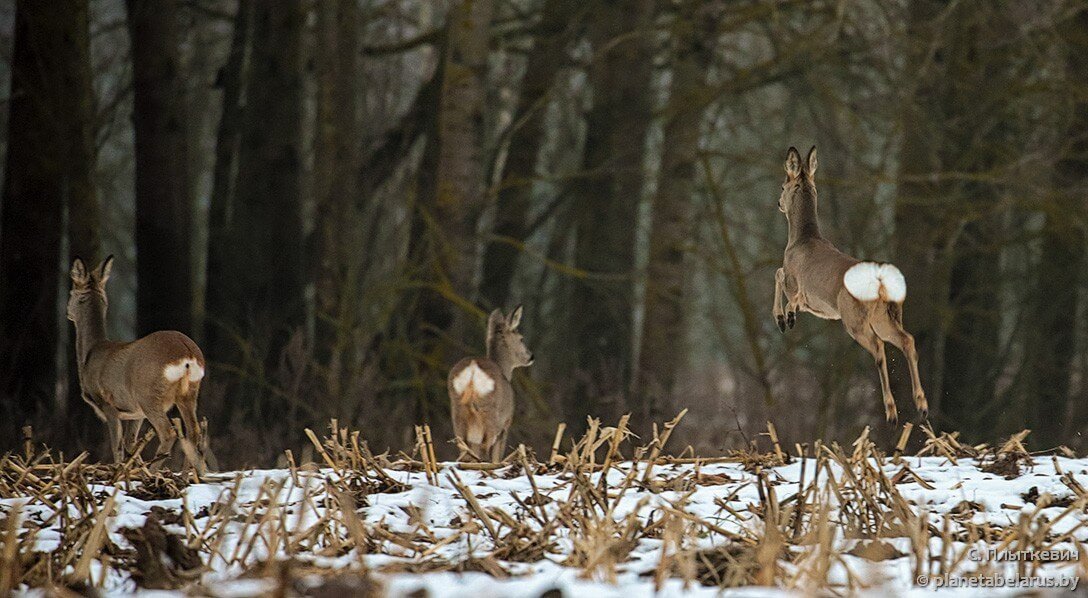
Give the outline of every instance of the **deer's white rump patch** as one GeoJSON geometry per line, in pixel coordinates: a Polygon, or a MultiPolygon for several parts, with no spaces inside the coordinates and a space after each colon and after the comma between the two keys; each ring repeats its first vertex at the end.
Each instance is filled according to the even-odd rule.
{"type": "Polygon", "coordinates": [[[454,391],[459,395],[463,395],[467,390],[471,388],[477,396],[486,396],[495,390],[495,380],[480,368],[476,361],[471,361],[463,370],[454,377],[452,382],[454,391]]]}
{"type": "Polygon", "coordinates": [[[861,301],[872,301],[880,299],[896,302],[903,302],[906,296],[906,285],[904,277],[898,268],[891,264],[880,264],[873,262],[860,262],[849,269],[844,275],[843,281],[846,288],[851,295],[861,301]]]}
{"type": "Polygon", "coordinates": [[[187,375],[190,382],[199,382],[204,376],[205,372],[203,367],[193,358],[184,358],[180,360],[169,364],[164,367],[163,374],[165,379],[170,382],[175,382],[187,375]]]}

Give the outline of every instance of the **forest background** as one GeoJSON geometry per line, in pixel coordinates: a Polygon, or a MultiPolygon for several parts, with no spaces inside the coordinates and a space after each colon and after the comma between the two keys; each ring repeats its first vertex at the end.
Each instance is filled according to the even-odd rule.
{"type": "MultiPolygon", "coordinates": [[[[822,233],[849,254],[897,263],[909,282],[904,321],[918,341],[931,424],[975,443],[1029,427],[1034,449],[1065,444],[1084,451],[1088,404],[1088,265],[1085,261],[1088,184],[1088,6],[1073,0],[983,2],[909,0],[2,0],[0,7],[0,132],[4,155],[0,227],[0,451],[18,447],[25,424],[51,447],[102,454],[104,429],[78,394],[70,323],[63,316],[71,257],[117,257],[110,284],[109,329],[116,340],[170,327],[196,338],[210,364],[199,402],[222,466],[267,465],[333,419],[362,432],[374,449],[411,449],[415,424],[430,423],[443,457],[453,457],[444,377],[452,361],[481,350],[489,310],[525,305],[522,328],[537,363],[516,375],[517,411],[510,440],[545,450],[561,420],[577,433],[590,415],[609,425],[629,411],[639,434],[685,407],[691,410],[674,438],[706,455],[754,442],[772,419],[785,443],[854,438],[867,424],[888,441],[873,361],[837,324],[805,315],[783,336],[770,315],[773,281],[786,242],[786,222],[777,209],[786,147],[818,145],[822,233]]],[[[891,375],[903,418],[914,418],[903,356],[891,350],[891,375]]]]}

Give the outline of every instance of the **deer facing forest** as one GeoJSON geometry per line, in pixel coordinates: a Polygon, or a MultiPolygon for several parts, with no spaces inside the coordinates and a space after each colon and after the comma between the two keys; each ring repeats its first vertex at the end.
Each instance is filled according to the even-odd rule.
{"type": "Polygon", "coordinates": [[[476,457],[499,461],[505,448],[507,434],[511,424],[514,410],[513,371],[519,367],[527,367],[533,363],[532,353],[528,350],[518,329],[523,314],[520,306],[505,316],[498,308],[490,314],[487,324],[485,358],[476,357],[464,358],[451,368],[448,379],[448,392],[451,403],[451,413],[455,434],[466,443],[469,449],[476,457]]]}
{"type": "Polygon", "coordinates": [[[107,296],[105,286],[109,278],[113,260],[111,255],[96,269],[89,272],[81,259],[75,259],[70,272],[72,287],[67,307],[67,316],[75,325],[77,365],[82,397],[107,426],[113,458],[119,463],[122,458],[122,422],[126,422],[134,445],[144,418],[149,421],[159,438],[158,457],[168,456],[177,437],[167,415],[176,404],[184,423],[186,437],[181,444],[186,458],[201,476],[205,470],[203,432],[196,415],[198,391],[205,372],[205,360],[199,347],[185,334],[175,331],[158,331],[131,342],[109,341],[106,331],[107,296]]]}
{"type": "Polygon", "coordinates": [[[905,278],[894,265],[858,260],[841,252],[821,235],[817,215],[817,195],[814,176],[817,168],[816,148],[812,147],[804,163],[797,149],[790,147],[785,164],[786,176],[778,206],[788,221],[789,234],[783,265],[776,273],[773,315],[781,331],[792,328],[798,311],[805,311],[824,319],[841,319],[850,336],[873,355],[878,369],[887,421],[898,421],[897,411],[888,376],[884,343],[892,343],[904,353],[909,365],[914,401],[923,418],[928,414],[927,401],[921,385],[914,338],[904,328],[902,320],[906,288],[905,278]],[[782,305],[783,293],[786,300],[786,310],[782,305]]]}

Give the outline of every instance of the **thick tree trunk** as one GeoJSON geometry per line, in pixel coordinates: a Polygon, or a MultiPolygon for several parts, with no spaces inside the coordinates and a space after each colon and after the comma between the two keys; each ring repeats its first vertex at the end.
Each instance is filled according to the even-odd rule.
{"type": "Polygon", "coordinates": [[[212,361],[222,361],[219,355],[237,348],[229,332],[227,322],[223,320],[225,307],[230,301],[227,288],[220,288],[217,283],[230,275],[224,249],[230,237],[237,179],[238,157],[241,135],[241,123],[244,112],[242,101],[245,82],[245,68],[249,51],[253,17],[253,6],[250,0],[239,0],[229,55],[217,78],[217,84],[222,90],[222,111],[216,139],[216,153],[208,218],[208,240],[203,339],[205,351],[212,361]]]}
{"type": "MultiPolygon", "coordinates": [[[[958,182],[944,201],[953,203],[955,212],[948,220],[964,224],[952,248],[948,304],[948,327],[944,350],[941,414],[949,428],[962,431],[965,440],[991,438],[1004,407],[998,404],[994,392],[1001,369],[1001,261],[1004,242],[1004,213],[999,207],[1004,184],[985,180],[958,182]]],[[[942,157],[943,169],[949,172],[989,173],[1000,172],[1007,155],[1016,116],[1017,96],[1008,92],[1020,81],[1014,72],[1014,57],[1007,41],[1017,30],[1007,17],[1008,6],[989,4],[983,7],[962,7],[952,16],[954,25],[942,53],[947,59],[945,105],[952,109],[944,113],[946,131],[942,157]]],[[[1014,431],[1020,429],[1019,422],[1009,422],[1014,431]]]]}
{"type": "MultiPolygon", "coordinates": [[[[916,87],[907,99],[903,112],[901,129],[904,133],[900,157],[899,181],[895,209],[895,263],[903,273],[908,285],[908,297],[904,307],[904,323],[916,340],[921,378],[932,414],[940,412],[944,336],[941,318],[948,297],[948,272],[947,255],[950,232],[947,225],[947,185],[937,183],[930,176],[941,171],[940,146],[942,124],[930,110],[940,102],[944,69],[940,62],[928,63],[929,40],[938,33],[933,29],[941,4],[930,0],[912,0],[909,7],[908,40],[908,71],[917,77],[916,87]]],[[[890,371],[895,397],[911,397],[911,390],[906,361],[892,349],[890,371]]]]}
{"type": "MultiPolygon", "coordinates": [[[[1088,213],[1088,111],[1088,100],[1081,94],[1075,101],[1064,139],[1064,154],[1056,164],[1054,176],[1055,195],[1052,202],[1048,203],[1033,303],[1033,312],[1023,368],[1028,380],[1024,399],[1029,405],[1026,426],[1034,430],[1033,439],[1039,448],[1048,448],[1070,440],[1067,435],[1077,430],[1067,420],[1071,405],[1071,367],[1078,350],[1076,317],[1079,312],[1079,292],[1085,281],[1085,224],[1074,215],[1088,213]]],[[[1088,81],[1088,13],[1083,11],[1062,28],[1062,36],[1067,45],[1066,72],[1068,80],[1082,84],[1088,81]]]]}
{"type": "MultiPolygon", "coordinates": [[[[984,424],[981,415],[992,403],[999,358],[1001,216],[995,211],[1001,190],[999,184],[953,177],[948,173],[988,173],[999,167],[1009,130],[1007,106],[1014,105],[1005,88],[1011,72],[1007,46],[996,42],[1007,22],[997,4],[980,7],[955,6],[929,0],[912,0],[910,7],[908,72],[916,86],[904,112],[899,193],[896,208],[896,262],[907,278],[908,294],[904,312],[906,328],[916,337],[922,382],[929,398],[931,414],[940,425],[974,437],[984,424]]],[[[896,397],[910,397],[904,361],[895,354],[893,380],[896,397]]]]}
{"type": "Polygon", "coordinates": [[[434,110],[422,127],[427,138],[419,170],[416,207],[411,233],[409,277],[420,282],[420,292],[411,294],[406,325],[416,357],[423,354],[422,368],[431,383],[444,375],[444,368],[453,357],[450,348],[462,344],[466,330],[462,313],[457,304],[467,305],[472,299],[476,253],[476,224],[485,202],[483,132],[488,36],[493,6],[490,1],[458,0],[450,10],[445,43],[437,76],[441,83],[434,110]]]}
{"type": "Polygon", "coordinates": [[[488,243],[484,252],[480,292],[483,302],[489,307],[512,307],[506,305],[521,250],[517,244],[524,244],[527,234],[527,220],[531,205],[538,157],[546,136],[544,126],[548,95],[557,75],[566,64],[568,47],[579,19],[579,0],[545,0],[533,47],[529,53],[514,118],[515,128],[510,138],[498,194],[493,234],[496,238],[488,243]]]}
{"type": "Polygon", "coordinates": [[[167,328],[192,333],[193,287],[191,240],[193,233],[188,168],[187,114],[178,43],[176,4],[173,0],[127,0],[129,30],[132,42],[135,148],[137,284],[137,330],[140,335],[167,328]]]}
{"type": "Polygon", "coordinates": [[[576,285],[570,311],[580,371],[576,375],[576,389],[567,399],[565,418],[579,432],[584,426],[587,414],[609,421],[625,408],[625,397],[631,374],[633,336],[635,237],[639,201],[642,192],[646,135],[652,118],[652,62],[654,42],[651,28],[655,3],[651,0],[623,1],[605,0],[597,4],[590,23],[590,39],[594,53],[589,75],[594,100],[586,119],[584,174],[572,190],[577,206],[575,264],[587,276],[576,285]]]}
{"type": "Polygon", "coordinates": [[[358,123],[356,115],[358,38],[357,21],[358,9],[355,0],[337,0],[318,4],[317,81],[317,127],[315,149],[316,246],[312,265],[316,296],[315,351],[319,363],[326,367],[326,389],[331,397],[339,396],[352,356],[351,343],[357,307],[358,269],[361,259],[357,254],[361,244],[355,237],[358,221],[356,209],[354,176],[359,168],[358,123]]]}
{"type": "MultiPolygon", "coordinates": [[[[472,298],[477,249],[476,224],[486,200],[484,178],[484,113],[488,39],[494,4],[489,0],[456,0],[450,6],[433,80],[422,86],[414,103],[400,128],[387,137],[385,147],[408,149],[413,138],[421,134],[425,138],[417,171],[406,264],[401,274],[404,289],[385,336],[389,342],[382,364],[387,376],[396,379],[410,379],[417,392],[396,397],[396,403],[380,407],[417,421],[431,421],[434,426],[449,417],[444,378],[453,359],[464,354],[468,333],[467,314],[472,298]]],[[[363,173],[363,187],[376,188],[379,179],[374,177],[394,164],[375,156],[367,162],[377,170],[363,173]]]]}
{"type": "MultiPolygon", "coordinates": [[[[448,47],[445,57],[438,121],[438,156],[433,217],[440,237],[434,248],[438,266],[437,277],[433,282],[441,294],[468,301],[472,299],[477,250],[476,225],[485,203],[484,164],[484,130],[489,29],[494,5],[490,0],[461,0],[451,9],[448,47]]],[[[462,318],[455,316],[451,333],[454,338],[460,338],[459,322],[462,318]]]]}
{"type": "Polygon", "coordinates": [[[91,130],[93,107],[89,53],[87,0],[25,1],[16,3],[7,154],[0,217],[0,392],[2,433],[12,433],[24,422],[33,419],[40,406],[52,405],[56,396],[59,282],[62,275],[61,247],[65,205],[70,219],[70,247],[91,260],[98,251],[97,203],[93,182],[94,157],[91,130]]]}
{"type": "MultiPolygon", "coordinates": [[[[188,192],[192,215],[190,247],[193,295],[192,324],[191,337],[200,341],[203,337],[204,309],[206,293],[206,272],[208,241],[207,202],[210,197],[214,178],[218,129],[222,95],[215,83],[221,67],[221,21],[214,17],[203,18],[194,14],[191,28],[179,28],[180,63],[185,74],[185,108],[188,118],[186,133],[188,192]]],[[[229,6],[224,0],[220,5],[229,6]]]]}
{"type": "MultiPolygon", "coordinates": [[[[962,431],[966,439],[987,438],[996,429],[994,415],[986,411],[994,397],[999,362],[1001,318],[1000,305],[1001,293],[999,271],[1002,228],[998,216],[988,216],[966,225],[954,247],[949,289],[949,307],[952,314],[944,347],[942,415],[946,419],[948,428],[962,431]]],[[[976,197],[967,196],[960,201],[975,201],[981,209],[988,210],[996,199],[996,189],[979,186],[976,197]]]]}
{"type": "Polygon", "coordinates": [[[216,334],[208,352],[222,360],[267,376],[276,369],[288,338],[303,326],[305,281],[301,208],[301,131],[303,112],[302,65],[302,33],[306,16],[300,0],[256,3],[252,7],[252,55],[245,76],[246,103],[239,140],[237,179],[222,222],[218,223],[209,251],[222,259],[216,271],[210,272],[208,317],[225,325],[228,335],[216,334]],[[232,331],[247,346],[244,351],[229,336],[232,331]]]}
{"type": "Polygon", "coordinates": [[[650,422],[659,421],[670,414],[675,402],[678,381],[687,363],[685,310],[690,307],[686,299],[687,271],[685,261],[692,235],[692,206],[695,176],[704,111],[698,97],[704,92],[713,57],[715,23],[711,5],[689,0],[682,4],[673,28],[676,32],[671,91],[664,133],[662,161],[657,191],[653,204],[643,326],[636,385],[637,405],[631,405],[641,428],[647,429],[650,422]]]}

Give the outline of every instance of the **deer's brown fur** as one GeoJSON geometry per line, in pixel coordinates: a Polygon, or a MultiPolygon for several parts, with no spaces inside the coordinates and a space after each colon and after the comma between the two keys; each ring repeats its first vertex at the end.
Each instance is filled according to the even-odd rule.
{"type": "Polygon", "coordinates": [[[514,411],[513,372],[516,368],[532,365],[533,357],[526,347],[522,335],[517,331],[523,309],[519,306],[506,317],[499,309],[491,313],[487,322],[486,358],[472,357],[463,359],[451,368],[448,380],[448,391],[455,434],[462,439],[476,456],[496,461],[501,460],[514,411]]]}
{"type": "Polygon", "coordinates": [[[789,227],[789,237],[782,266],[776,273],[773,315],[782,332],[794,325],[797,311],[805,311],[824,319],[841,319],[849,335],[874,356],[879,373],[887,421],[897,420],[897,412],[888,377],[884,343],[888,342],[898,347],[906,356],[910,371],[914,402],[924,418],[928,412],[928,405],[921,385],[914,339],[902,326],[902,299],[905,295],[905,285],[897,269],[890,265],[885,267],[899,277],[902,288],[889,292],[882,281],[877,283],[880,291],[871,298],[859,299],[844,284],[845,273],[862,262],[841,252],[821,235],[817,218],[817,196],[814,178],[817,166],[815,146],[810,151],[807,159],[803,163],[797,149],[790,147],[785,165],[786,175],[778,207],[786,216],[789,227]],[[787,303],[785,312],[782,306],[783,294],[787,303]]]}
{"type": "Polygon", "coordinates": [[[110,274],[113,259],[111,255],[96,269],[89,272],[82,260],[76,257],[71,270],[72,287],[66,315],[74,324],[76,332],[76,354],[82,397],[107,425],[114,461],[122,460],[122,421],[127,422],[134,442],[145,417],[150,423],[159,438],[158,456],[169,455],[177,436],[167,415],[174,406],[178,407],[187,436],[182,445],[187,459],[201,475],[204,471],[202,429],[196,417],[197,398],[206,367],[202,351],[189,337],[178,331],[158,331],[131,342],[112,341],[107,338],[106,329],[107,296],[105,286],[110,274]]]}

